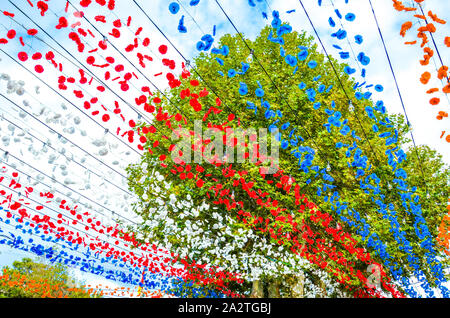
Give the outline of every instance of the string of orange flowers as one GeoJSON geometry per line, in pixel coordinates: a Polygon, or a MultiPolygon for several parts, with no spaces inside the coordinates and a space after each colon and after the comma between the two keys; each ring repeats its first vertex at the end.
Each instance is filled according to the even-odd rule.
{"type": "Polygon", "coordinates": [[[438,244],[444,248],[444,252],[449,256],[450,256],[450,198],[449,201],[449,205],[447,206],[448,214],[444,216],[439,228],[439,232],[437,242],[438,240],[438,244]]]}
{"type": "MultiPolygon", "coordinates": [[[[419,43],[424,53],[423,59],[419,61],[422,66],[427,66],[435,53],[433,49],[428,45],[429,41],[427,33],[431,35],[437,31],[435,24],[446,24],[446,21],[438,17],[438,15],[429,10],[426,17],[426,14],[414,14],[414,17],[424,21],[425,25],[417,27],[417,40],[414,40],[405,42],[406,45],[415,45],[419,43]],[[432,20],[434,22],[429,22],[427,16],[432,20]]],[[[449,67],[443,64],[437,71],[436,77],[440,80],[447,80],[442,89],[442,93],[446,94],[450,93],[450,82],[448,73],[449,67]]],[[[397,11],[416,12],[418,8],[405,6],[401,1],[393,0],[393,6],[397,11]]],[[[413,24],[410,20],[401,25],[400,36],[405,37],[407,32],[412,29],[413,24]]],[[[420,81],[423,85],[427,85],[432,77],[432,73],[426,71],[420,76],[420,81]]],[[[443,120],[444,118],[448,118],[448,112],[440,110],[435,118],[438,120],[443,120]]],[[[432,97],[429,102],[431,105],[435,106],[440,104],[440,98],[436,97],[432,97]]],[[[440,91],[439,88],[434,87],[427,90],[426,93],[431,95],[440,91]]],[[[444,44],[446,47],[450,47],[450,37],[446,36],[444,40],[444,44]]],[[[420,8],[421,4],[426,0],[414,0],[420,8]]],[[[450,143],[450,130],[446,136],[445,140],[450,143]]],[[[446,131],[443,131],[440,137],[441,139],[446,135],[446,131]]]]}

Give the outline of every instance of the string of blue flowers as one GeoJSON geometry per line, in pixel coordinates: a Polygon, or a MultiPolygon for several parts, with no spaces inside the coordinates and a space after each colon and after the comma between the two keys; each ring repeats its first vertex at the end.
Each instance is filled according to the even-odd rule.
{"type": "MultiPolygon", "coordinates": [[[[395,143],[393,143],[396,147],[387,153],[388,163],[393,167],[393,171],[397,179],[393,180],[400,185],[396,188],[401,191],[397,192],[405,200],[403,205],[408,212],[408,202],[410,206],[410,213],[414,216],[415,220],[414,227],[415,225],[416,230],[415,232],[420,241],[424,241],[420,245],[429,252],[424,254],[426,255],[428,264],[432,267],[432,271],[437,279],[438,285],[446,280],[443,280],[442,265],[436,260],[436,252],[434,249],[431,235],[427,227],[425,219],[422,216],[420,205],[418,205],[419,197],[417,194],[412,200],[412,197],[417,188],[413,187],[412,189],[412,193],[408,192],[409,187],[405,180],[407,177],[406,172],[397,165],[406,159],[406,157],[402,151],[398,151],[396,155],[401,157],[397,161],[393,161],[394,157],[392,153],[399,149],[395,143]]],[[[374,132],[378,132],[377,120],[370,108],[366,108],[368,117],[374,121],[373,130],[374,132]]],[[[354,21],[356,16],[352,13],[346,15],[346,20],[351,22],[354,21]],[[350,14],[351,19],[347,18],[350,14]]],[[[384,132],[379,135],[380,138],[386,138],[390,137],[390,132],[384,132]]],[[[382,85],[376,85],[375,89],[378,93],[383,91],[382,85]]],[[[342,16],[334,6],[333,2],[330,0],[340,20],[342,16]]],[[[442,291],[446,293],[446,288],[443,286],[439,286],[442,291]]],[[[364,61],[364,53],[362,52],[358,57],[362,56],[362,60],[364,61]]],[[[386,145],[391,144],[391,141],[386,140],[386,145]]],[[[406,111],[403,104],[403,107],[407,119],[406,111]]],[[[372,87],[372,84],[365,87],[368,88],[372,87]]],[[[355,97],[361,97],[355,93],[355,97]]],[[[414,138],[411,131],[411,134],[414,141],[414,138]]],[[[377,104],[382,103],[380,100],[377,104]]],[[[410,125],[409,120],[407,125],[410,125]]],[[[397,134],[396,130],[394,133],[397,134]]],[[[414,147],[416,148],[415,142],[414,147]]],[[[411,258],[414,259],[413,255],[411,258]]]]}
{"type": "MultiPolygon", "coordinates": [[[[398,231],[399,226],[393,226],[392,229],[394,229],[394,234],[398,242],[403,242],[405,246],[405,250],[409,250],[411,246],[409,242],[405,241],[404,237],[405,233],[398,231]],[[403,239],[398,239],[399,236],[403,239]]],[[[339,120],[337,120],[340,113],[336,112],[335,116],[330,116],[328,130],[333,123],[336,126],[340,126],[339,120]]],[[[352,150],[356,150],[355,159],[352,163],[352,166],[358,167],[359,165],[356,159],[361,158],[361,150],[354,145],[352,150]]],[[[274,21],[272,21],[272,26],[278,28],[282,25],[280,24],[278,12],[274,16],[274,21]]],[[[282,45],[284,42],[281,37],[273,38],[273,32],[269,36],[269,40],[282,45]]],[[[410,255],[408,259],[413,268],[418,269],[418,264],[414,263],[417,259],[414,255],[410,255]]],[[[289,55],[286,58],[286,62],[291,66],[295,66],[296,62],[293,56],[289,55]]],[[[307,90],[308,98],[312,101],[314,101],[316,93],[314,89],[307,90]]],[[[438,279],[443,279],[439,272],[442,266],[438,263],[432,271],[438,275],[438,279]]],[[[367,64],[371,61],[363,54],[359,54],[361,60],[363,64],[367,64]]],[[[428,283],[424,278],[424,288],[430,296],[432,292],[429,287],[428,283]]],[[[240,92],[243,96],[246,92],[246,84],[241,82],[240,87],[241,85],[240,92]]],[[[257,107],[252,102],[247,102],[249,109],[255,110],[255,114],[257,111],[257,107]]],[[[342,134],[346,135],[350,130],[349,126],[345,126],[341,132],[342,134]]],[[[391,224],[397,225],[399,224],[395,217],[390,217],[391,224]]],[[[380,138],[385,138],[390,137],[390,133],[388,132],[380,134],[380,138]]],[[[357,177],[360,177],[365,174],[364,170],[360,169],[357,172],[357,177]]],[[[285,141],[282,141],[282,148],[286,149],[289,143],[285,141]]],[[[379,109],[381,109],[384,114],[385,109],[382,104],[378,103],[377,105],[379,109]]],[[[273,111],[268,110],[266,113],[266,118],[270,118],[273,111]]],[[[300,59],[304,59],[307,55],[303,49],[300,59]]],[[[308,64],[309,68],[314,68],[317,64],[313,62],[308,64]]],[[[419,277],[426,277],[419,271],[414,273],[419,277]]],[[[365,94],[361,96],[369,100],[371,94],[365,94]]],[[[396,140],[396,138],[391,138],[389,142],[393,144],[396,140]]],[[[371,235],[370,239],[369,244],[373,244],[373,238],[371,235]]],[[[280,33],[284,34],[288,28],[284,28],[280,33]]],[[[303,83],[298,87],[303,88],[307,87],[303,83]]],[[[369,109],[367,109],[369,117],[373,117],[370,112],[369,109]]],[[[314,108],[316,109],[321,106],[316,103],[314,108]]],[[[370,176],[373,178],[378,178],[374,173],[370,176]]],[[[266,101],[262,101],[263,106],[269,103],[266,101]]],[[[363,162],[367,161],[367,157],[363,157],[363,162]]],[[[410,284],[404,279],[402,281],[408,285],[410,284]]],[[[281,53],[283,57],[284,51],[282,48],[281,53]]],[[[320,91],[323,91],[323,85],[320,89],[320,91]]],[[[354,19],[351,15],[349,20],[354,19]]],[[[333,114],[333,112],[328,110],[330,112],[329,115],[333,114]]],[[[409,293],[415,294],[414,290],[409,293]]],[[[257,97],[262,97],[260,93],[257,97]]],[[[310,154],[308,159],[312,159],[310,154]]],[[[368,186],[363,184],[362,182],[361,186],[368,186]]],[[[381,91],[380,86],[377,90],[381,91]]],[[[281,128],[286,127],[284,124],[281,128]]],[[[262,90],[262,86],[258,89],[262,90]]],[[[344,126],[346,121],[344,119],[344,126]]],[[[304,165],[302,168],[305,169],[304,165]]],[[[351,133],[354,134],[354,131],[351,133]]],[[[360,137],[354,136],[358,138],[360,137]]],[[[304,162],[301,164],[305,164],[304,162]]],[[[384,119],[388,120],[387,118],[384,119]]]]}
{"type": "MultiPolygon", "coordinates": [[[[173,277],[166,277],[158,273],[147,273],[142,282],[142,269],[121,261],[112,257],[99,257],[99,253],[94,253],[88,248],[84,252],[80,250],[80,245],[65,241],[61,238],[53,237],[49,235],[42,234],[38,227],[26,229],[30,224],[30,222],[18,223],[19,216],[4,220],[0,216],[0,222],[4,224],[3,228],[10,226],[13,232],[8,232],[9,239],[4,238],[0,240],[0,244],[9,246],[22,251],[33,253],[38,256],[46,258],[49,263],[53,264],[58,263],[77,268],[81,271],[104,277],[104,278],[112,281],[144,287],[151,289],[156,289],[172,293],[174,288],[181,293],[181,289],[176,286],[179,282],[179,278],[173,277]],[[52,243],[61,247],[60,250],[50,247],[46,247],[42,244],[36,242],[32,238],[24,239],[22,235],[32,236],[37,237],[38,241],[52,243]],[[104,265],[111,265],[115,268],[122,268],[120,269],[109,269],[104,265]],[[73,253],[79,253],[82,256],[77,256],[73,253]],[[13,221],[15,225],[10,222],[13,221]]],[[[1,226],[0,233],[6,233],[1,226]]],[[[0,210],[8,211],[0,207],[0,210]]]]}
{"type": "MultiPolygon", "coordinates": [[[[421,246],[430,247],[427,260],[432,267],[433,274],[438,277],[438,281],[443,281],[442,266],[436,259],[435,252],[432,248],[432,243],[427,236],[428,232],[425,220],[421,220],[421,214],[414,203],[408,202],[417,217],[415,222],[416,232],[421,234],[421,238],[425,239],[421,246]]],[[[379,212],[383,214],[383,218],[389,219],[394,236],[405,251],[411,251],[411,245],[405,238],[405,232],[400,230],[399,224],[395,216],[396,212],[391,204],[388,213],[386,210],[386,203],[373,195],[372,200],[380,207],[379,212]]],[[[356,178],[364,177],[367,166],[367,157],[361,156],[362,152],[355,142],[351,146],[337,143],[336,148],[347,148],[346,154],[349,158],[354,150],[353,161],[348,165],[357,168],[356,178]]],[[[321,167],[312,166],[315,152],[312,148],[300,146],[295,152],[301,168],[307,174],[310,168],[316,171],[316,178],[321,167]]],[[[326,109],[325,112],[329,115],[328,122],[325,126],[330,134],[332,127],[344,126],[340,131],[344,136],[351,132],[353,138],[360,140],[347,124],[347,120],[339,121],[341,113],[326,109]]],[[[273,31],[269,35],[269,40],[283,46],[284,42],[282,36],[292,31],[291,27],[287,25],[281,25],[278,12],[273,13],[272,27],[277,29],[277,37],[273,37],[273,31]]],[[[357,83],[354,88],[356,100],[368,99],[373,95],[370,91],[362,93],[357,90],[363,86],[367,89],[373,87],[378,92],[382,92],[384,88],[380,85],[366,84],[365,80],[362,84],[357,83]]],[[[372,174],[360,183],[361,187],[367,191],[379,194],[379,179],[376,174],[372,174]],[[377,180],[376,186],[369,184],[369,180],[377,180]]],[[[263,100],[264,92],[262,86],[258,83],[259,88],[255,91],[255,95],[261,99],[261,105],[266,107],[265,115],[267,119],[278,116],[282,117],[281,111],[272,111],[268,102],[263,100]]],[[[395,148],[387,152],[389,163],[395,170],[398,164],[407,157],[401,149],[395,148]]],[[[376,122],[373,126],[374,132],[379,132],[378,124],[389,128],[393,128],[387,117],[378,122],[372,107],[366,107],[367,116],[376,122]]],[[[395,145],[398,137],[398,131],[383,131],[378,137],[386,139],[386,145],[395,145]]],[[[286,55],[282,46],[279,54],[285,57],[286,63],[295,68],[293,74],[298,70],[297,59],[291,55],[286,55]]],[[[377,241],[376,234],[369,237],[368,245],[373,247],[382,252],[384,256],[388,256],[385,246],[380,246],[377,241]]],[[[406,179],[402,171],[397,168],[395,181],[404,192],[408,187],[404,180],[398,178],[406,179]]],[[[417,271],[418,266],[416,257],[412,254],[407,257],[411,267],[416,269],[415,276],[425,278],[422,271],[417,271]]],[[[401,269],[396,270],[391,266],[392,273],[408,288],[409,284],[408,278],[399,276],[403,273],[401,269]]],[[[357,57],[357,62],[365,66],[369,64],[371,60],[364,52],[360,52],[357,57]]],[[[311,103],[315,101],[317,93],[314,88],[308,88],[305,92],[311,103]]],[[[347,38],[347,31],[340,29],[331,35],[339,40],[347,38]]],[[[336,208],[337,212],[344,210],[337,199],[339,194],[333,193],[329,202],[337,202],[336,208]]],[[[307,48],[302,48],[297,58],[303,62],[308,56],[307,48]]],[[[248,94],[248,87],[244,82],[240,82],[239,94],[244,95],[248,94]]],[[[334,187],[330,184],[324,184],[324,188],[318,188],[318,194],[325,193],[334,187]]],[[[219,50],[212,50],[213,54],[222,54],[225,58],[228,54],[226,46],[219,50]]],[[[387,111],[380,100],[374,109],[383,114],[387,111]]],[[[349,214],[355,217],[365,225],[365,220],[360,218],[359,212],[349,210],[349,214]]],[[[341,50],[340,55],[342,59],[348,59],[349,53],[343,52],[341,47],[336,44],[334,47],[341,50]]],[[[237,72],[232,68],[228,72],[228,77],[234,77],[238,74],[242,75],[246,72],[237,72]]],[[[352,13],[348,13],[344,18],[349,22],[354,21],[356,16],[352,13]]],[[[424,278],[423,285],[428,294],[433,295],[428,283],[424,278]]],[[[257,106],[251,102],[247,102],[247,108],[253,110],[257,113],[257,106]]],[[[354,41],[360,45],[363,41],[362,35],[356,35],[354,41]]],[[[287,149],[290,143],[286,140],[281,140],[282,149],[287,149]]],[[[332,177],[327,175],[322,168],[323,179],[332,182],[332,177]]],[[[356,71],[348,65],[344,71],[350,75],[356,71]]],[[[308,65],[312,70],[317,66],[317,62],[309,60],[308,65]]],[[[319,93],[323,93],[326,87],[322,84],[318,88],[319,93]]],[[[328,22],[333,28],[336,24],[331,17],[328,22]]],[[[403,199],[408,198],[409,193],[399,193],[403,199]]],[[[305,141],[299,136],[294,136],[294,142],[298,144],[298,139],[305,141]]],[[[337,17],[342,20],[342,14],[335,8],[337,17]]],[[[315,102],[313,107],[318,110],[322,104],[315,102]]],[[[305,89],[307,84],[299,83],[299,89],[305,89]]],[[[366,72],[364,68],[361,73],[362,78],[366,78],[366,72]]],[[[217,58],[218,64],[223,65],[223,59],[217,58]]],[[[287,129],[290,124],[286,123],[280,128],[287,129]]],[[[353,223],[349,219],[343,217],[347,223],[353,223]]],[[[408,291],[412,295],[416,295],[413,289],[408,291]]],[[[269,127],[274,128],[278,120],[269,127]]],[[[293,138],[293,130],[288,136],[293,138]]],[[[313,81],[317,81],[321,77],[316,77],[313,81]]],[[[331,91],[331,85],[326,92],[331,91]]],[[[248,71],[248,64],[244,67],[248,71]]],[[[406,200],[403,205],[408,206],[406,200]]],[[[327,195],[325,201],[329,200],[327,195]]],[[[224,76],[223,72],[218,73],[224,76]]]]}

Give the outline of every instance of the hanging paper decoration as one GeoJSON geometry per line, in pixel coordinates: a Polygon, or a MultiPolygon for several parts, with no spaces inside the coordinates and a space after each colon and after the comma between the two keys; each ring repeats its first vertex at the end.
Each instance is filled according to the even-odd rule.
{"type": "MultiPolygon", "coordinates": [[[[394,184],[393,192],[401,197],[406,212],[411,214],[415,233],[407,233],[398,218],[396,209],[380,192],[381,179],[373,170],[374,158],[366,155],[360,147],[366,137],[360,137],[350,122],[337,110],[335,101],[326,106],[322,98],[332,92],[333,85],[322,83],[322,76],[316,73],[321,62],[303,46],[291,52],[286,48],[284,36],[293,31],[291,25],[283,24],[279,11],[273,11],[268,40],[280,46],[279,54],[295,76],[301,68],[313,75],[312,79],[298,84],[298,93],[310,102],[310,112],[326,115],[325,132],[340,139],[335,145],[337,155],[345,159],[356,182],[370,197],[379,216],[389,221],[391,233],[406,255],[409,271],[398,265],[389,252],[388,246],[359,211],[349,208],[335,188],[333,172],[316,163],[327,156],[315,145],[305,142],[306,128],[298,126],[268,100],[269,86],[246,82],[246,75],[258,58],[250,47],[248,60],[230,67],[227,59],[230,53],[228,46],[215,47],[216,24],[191,46],[198,51],[212,54],[221,69],[219,75],[225,77],[243,100],[242,114],[233,112],[192,66],[195,76],[191,78],[190,63],[176,61],[169,58],[175,51],[184,57],[159,28],[153,23],[169,43],[153,43],[153,37],[130,17],[124,19],[116,16],[116,1],[83,1],[75,5],[68,1],[62,14],[55,4],[46,1],[30,2],[28,10],[35,10],[44,19],[50,12],[57,17],[50,31],[42,28],[38,19],[37,29],[24,27],[29,37],[21,37],[16,30],[8,28],[0,40],[2,47],[15,49],[14,55],[2,50],[8,60],[26,71],[76,110],[79,116],[85,116],[99,129],[141,158],[150,157],[169,173],[178,176],[191,191],[202,191],[208,204],[225,207],[231,216],[254,233],[266,233],[273,245],[285,248],[292,255],[307,260],[312,268],[323,271],[356,297],[384,297],[380,291],[370,286],[367,275],[356,268],[362,264],[378,266],[384,291],[391,297],[406,297],[394,285],[398,282],[409,296],[418,296],[409,279],[408,273],[411,269],[428,296],[435,296],[431,286],[436,284],[444,297],[448,297],[443,269],[422,211],[416,187],[408,185],[406,173],[401,167],[407,156],[398,146],[399,133],[390,122],[383,101],[365,106],[363,114],[380,140],[388,147],[383,157],[392,168],[388,181],[394,184]],[[287,153],[307,180],[302,186],[278,167],[276,173],[266,180],[260,160],[253,163],[265,181],[259,184],[247,178],[248,170],[238,170],[218,157],[208,158],[204,152],[210,141],[200,137],[195,147],[210,164],[192,166],[179,159],[170,161],[175,145],[167,145],[169,132],[181,135],[179,128],[188,128],[187,136],[197,136],[190,125],[192,118],[200,118],[210,127],[216,128],[227,141],[226,129],[232,125],[249,128],[240,118],[263,118],[270,131],[278,130],[276,137],[282,151],[287,153]],[[262,188],[279,189],[291,195],[297,210],[292,214],[274,197],[269,196],[262,188]],[[183,113],[154,82],[162,78],[190,109],[188,114],[183,113]],[[303,186],[310,188],[312,182],[318,199],[328,202],[337,218],[325,212],[303,193],[303,186]],[[241,189],[246,200],[255,200],[257,209],[247,212],[242,202],[235,199],[232,189],[241,189]],[[68,46],[51,47],[41,38],[43,34],[52,39],[54,34],[69,40],[68,46]],[[422,272],[416,250],[423,249],[432,274],[430,279],[422,272]],[[91,6],[100,13],[93,19],[87,19],[83,10],[91,6]],[[226,185],[220,184],[214,173],[231,182],[226,185]],[[57,74],[57,80],[43,80],[47,74],[57,74]],[[302,222],[294,222],[295,213],[304,216],[302,222]],[[417,248],[408,240],[411,236],[421,244],[417,248]],[[217,96],[212,104],[206,99],[213,94],[217,96]],[[40,41],[39,52],[33,45],[33,41],[40,41]],[[184,80],[190,86],[179,90],[184,80]],[[381,258],[383,265],[374,261],[374,256],[381,258]],[[131,41],[124,36],[128,32],[132,34],[131,41]],[[343,230],[344,223],[353,234],[343,230]],[[124,95],[131,94],[131,103],[124,95]],[[396,280],[391,282],[388,273],[396,280]]],[[[55,193],[24,183],[13,166],[5,163],[0,175],[1,195],[0,230],[11,235],[12,239],[2,239],[0,243],[41,255],[52,261],[70,265],[115,281],[130,284],[138,288],[129,295],[145,296],[242,297],[228,289],[229,283],[243,283],[241,274],[219,268],[142,241],[119,224],[105,224],[96,213],[86,212],[67,198],[55,199],[55,193]],[[63,249],[60,253],[46,246],[45,242],[60,244],[63,249]],[[24,235],[36,237],[25,242],[24,235]]],[[[335,11],[328,21],[341,60],[349,60],[351,56],[342,43],[346,41],[352,49],[345,23],[355,23],[355,13],[341,11],[331,2],[335,11]]],[[[370,101],[373,94],[384,92],[383,85],[366,83],[366,67],[372,62],[370,55],[361,50],[354,58],[363,83],[356,83],[347,102],[370,101]]],[[[414,15],[426,24],[417,30],[425,54],[420,64],[427,65],[433,56],[428,37],[437,31],[435,24],[446,23],[430,10],[427,15],[414,15]]],[[[116,296],[125,294],[125,290],[89,286],[87,294],[116,296]]],[[[59,132],[2,94],[3,98],[22,111],[23,117],[30,116],[64,139],[59,132]]],[[[447,217],[440,227],[439,242],[448,254],[447,217]]],[[[448,67],[443,64],[437,71],[437,79],[447,81],[441,91],[448,93],[448,67]]],[[[396,11],[417,11],[404,5],[399,1],[393,0],[396,11]]],[[[173,15],[180,13],[179,1],[168,4],[169,12],[173,15]]],[[[404,37],[413,26],[412,21],[402,24],[400,35],[404,37]]],[[[178,21],[178,32],[187,33],[183,14],[178,21]]],[[[20,96],[25,93],[23,87],[11,82],[12,90],[20,96]]],[[[419,79],[426,86],[433,75],[426,71],[419,79]]],[[[2,11],[11,24],[17,24],[14,13],[2,11]]],[[[357,71],[348,64],[343,71],[350,77],[357,71]]],[[[34,22],[18,4],[11,4],[30,21],[34,22]]],[[[449,113],[439,110],[437,120],[446,120],[449,113]]],[[[353,36],[356,45],[363,45],[363,35],[353,36]]],[[[111,149],[101,148],[97,156],[106,156],[111,149]]],[[[440,105],[439,97],[431,97],[430,104],[440,105]]],[[[258,10],[256,1],[248,1],[249,7],[258,10]]],[[[426,92],[431,95],[440,90],[433,87],[426,92]]],[[[29,289],[37,288],[37,282],[29,282],[29,289]]],[[[199,1],[190,1],[189,6],[201,5],[199,1]]],[[[225,16],[231,21],[220,3],[216,1],[225,16]]],[[[9,135],[1,140],[9,146],[9,135]]],[[[46,147],[48,143],[34,137],[46,147]]],[[[84,168],[83,162],[72,159],[84,168]]],[[[68,135],[75,130],[64,129],[68,135]]],[[[117,169],[106,166],[119,175],[117,169]]],[[[48,160],[51,165],[57,157],[48,160]]],[[[240,146],[229,140],[233,147],[240,146]]],[[[67,179],[66,186],[74,183],[67,179]]],[[[95,144],[104,146],[101,140],[95,144]]]]}
{"type": "MultiPolygon", "coordinates": [[[[419,43],[424,52],[423,59],[419,61],[422,66],[428,66],[435,53],[439,54],[433,35],[437,32],[437,26],[448,23],[444,20],[439,18],[438,15],[429,10],[427,14],[424,11],[422,7],[422,1],[414,1],[417,3],[417,7],[407,7],[403,5],[401,1],[393,0],[394,8],[398,11],[404,11],[411,14],[416,13],[413,15],[419,23],[419,27],[417,29],[417,40],[411,40],[404,43],[408,45],[415,45],[419,43]],[[435,50],[431,47],[431,43],[435,46],[435,50]]],[[[441,91],[445,94],[450,94],[450,81],[448,73],[448,66],[441,64],[441,66],[436,69],[436,76],[443,84],[443,88],[430,88],[427,90],[427,94],[432,94],[441,91]]],[[[411,30],[413,26],[413,21],[407,21],[402,24],[400,34],[402,37],[406,37],[407,32],[411,30]]],[[[431,77],[431,73],[427,71],[421,75],[420,82],[426,86],[431,77]]],[[[433,106],[439,105],[441,101],[439,97],[431,97],[429,103],[433,106]]],[[[447,116],[443,116],[442,113],[447,113],[441,110],[436,118],[439,120],[443,120],[447,116]]],[[[447,141],[450,142],[450,138],[445,137],[447,141]]],[[[444,42],[447,46],[447,37],[444,42]]],[[[445,132],[441,136],[442,139],[445,133],[445,132]]]]}

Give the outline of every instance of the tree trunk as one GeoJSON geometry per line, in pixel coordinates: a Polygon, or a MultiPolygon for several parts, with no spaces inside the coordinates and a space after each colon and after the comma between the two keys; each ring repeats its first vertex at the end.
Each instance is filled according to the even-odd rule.
{"type": "Polygon", "coordinates": [[[325,283],[322,281],[320,281],[320,286],[322,290],[322,294],[321,296],[322,298],[326,298],[327,296],[327,291],[325,283]]]}
{"type": "Polygon", "coordinates": [[[296,279],[292,286],[291,291],[293,299],[294,298],[303,298],[305,297],[304,292],[305,277],[302,272],[301,274],[295,276],[296,279]]]}
{"type": "Polygon", "coordinates": [[[276,279],[274,279],[270,281],[268,288],[268,297],[271,298],[280,298],[280,282],[276,279]]]}
{"type": "Polygon", "coordinates": [[[260,280],[254,280],[252,284],[252,291],[250,297],[253,298],[262,298],[264,297],[264,293],[262,281],[260,280]]]}

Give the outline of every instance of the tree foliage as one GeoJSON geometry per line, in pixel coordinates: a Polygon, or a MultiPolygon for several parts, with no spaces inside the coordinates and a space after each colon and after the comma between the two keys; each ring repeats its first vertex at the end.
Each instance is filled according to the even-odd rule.
{"type": "Polygon", "coordinates": [[[7,266],[3,268],[3,274],[0,278],[0,298],[90,298],[90,294],[83,289],[78,282],[70,278],[67,268],[60,264],[50,265],[34,261],[29,258],[25,258],[20,261],[15,261],[11,267],[7,266]]]}
{"type": "MultiPolygon", "coordinates": [[[[350,105],[344,91],[352,93],[355,83],[344,71],[345,65],[332,60],[342,83],[337,82],[334,71],[325,57],[305,32],[292,32],[285,35],[283,49],[296,57],[300,47],[308,47],[309,57],[319,63],[313,72],[307,65],[307,61],[299,62],[297,71],[293,75],[293,69],[280,54],[280,45],[267,40],[271,27],[266,27],[255,40],[246,39],[253,51],[252,56],[238,35],[225,35],[220,39],[218,47],[228,46],[230,52],[226,57],[220,56],[223,63],[217,63],[217,54],[201,53],[194,59],[195,70],[189,79],[180,77],[181,85],[164,93],[169,99],[162,98],[162,109],[172,115],[180,113],[188,118],[186,126],[194,130],[194,120],[202,120],[207,110],[217,105],[217,94],[220,98],[222,113],[209,112],[208,121],[221,126],[231,111],[238,116],[240,127],[249,128],[267,127],[270,123],[261,112],[257,114],[247,108],[246,99],[238,91],[241,80],[247,84],[250,95],[261,85],[264,89],[264,99],[269,101],[274,110],[280,109],[305,141],[301,144],[316,149],[315,164],[328,170],[343,201],[347,202],[349,210],[354,209],[366,218],[372,229],[385,243],[398,265],[411,274],[412,270],[408,264],[408,253],[398,248],[398,244],[390,231],[389,221],[382,218],[369,193],[361,189],[355,170],[348,165],[348,158],[335,148],[336,142],[353,143],[352,137],[324,130],[328,117],[323,111],[316,111],[304,91],[297,88],[300,83],[334,85],[332,91],[316,96],[322,108],[330,107],[332,100],[336,103],[335,110],[339,111],[361,138],[358,145],[368,157],[372,165],[372,169],[381,179],[380,187],[386,202],[394,204],[397,217],[413,246],[413,251],[420,258],[421,268],[430,279],[431,273],[426,263],[424,253],[415,235],[413,218],[402,206],[402,201],[391,181],[394,177],[385,155],[387,147],[382,139],[378,138],[365,114],[365,106],[375,104],[371,99],[352,99],[350,105]],[[201,83],[198,91],[206,87],[210,94],[201,98],[202,111],[190,104],[188,99],[181,97],[182,90],[190,89],[194,94],[193,78],[201,83]],[[251,65],[244,75],[227,76],[228,69],[241,70],[243,61],[251,65]],[[220,70],[225,76],[218,76],[220,70]]],[[[276,281],[281,287],[281,295],[292,295],[294,283],[285,285],[287,278],[303,273],[311,295],[322,294],[324,281],[328,287],[328,295],[346,294],[324,271],[291,253],[289,242],[281,246],[266,233],[258,233],[229,213],[226,208],[212,204],[206,195],[209,184],[200,189],[189,179],[182,179],[161,166],[158,156],[168,150],[173,141],[162,138],[172,133],[164,120],[139,124],[139,129],[150,124],[157,128],[156,133],[146,135],[149,148],[157,141],[162,152],[146,153],[141,161],[128,167],[130,188],[140,199],[134,208],[144,221],[135,231],[141,239],[161,244],[191,258],[243,273],[248,280],[241,291],[248,293],[253,280],[276,281]]],[[[436,238],[439,225],[446,211],[445,207],[449,193],[449,169],[436,152],[425,146],[419,148],[417,153],[409,146],[408,127],[401,115],[389,115],[392,127],[399,131],[399,144],[407,153],[408,161],[402,166],[409,176],[408,183],[418,187],[423,211],[432,235],[436,238]]],[[[317,186],[323,181],[311,179],[311,175],[302,172],[290,152],[281,150],[279,165],[283,171],[305,186],[302,190],[323,210],[337,218],[329,203],[316,193],[317,186]]],[[[288,211],[296,211],[294,200],[282,190],[267,184],[254,164],[247,162],[233,164],[233,168],[248,171],[247,179],[254,181],[254,187],[266,192],[288,211]]],[[[244,202],[246,209],[276,224],[274,218],[249,199],[242,189],[233,187],[233,179],[225,180],[212,164],[205,169],[225,187],[233,190],[234,199],[244,202]]],[[[355,262],[355,268],[365,272],[367,265],[352,259],[341,246],[338,250],[355,262]]],[[[347,232],[354,233],[362,248],[367,244],[346,224],[341,224],[347,232]]],[[[308,222],[304,215],[294,213],[293,217],[297,223],[308,222]]],[[[237,121],[233,121],[230,126],[237,128],[237,121]]],[[[383,263],[379,257],[374,257],[379,263],[383,263]]]]}

